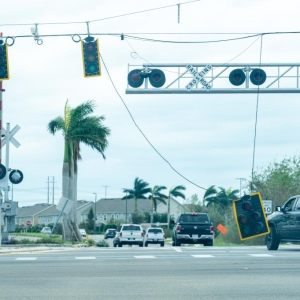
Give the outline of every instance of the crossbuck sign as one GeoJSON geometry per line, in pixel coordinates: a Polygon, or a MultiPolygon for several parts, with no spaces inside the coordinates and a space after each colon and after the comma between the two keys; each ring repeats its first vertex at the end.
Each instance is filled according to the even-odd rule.
{"type": "Polygon", "coordinates": [[[195,68],[191,65],[187,65],[186,68],[194,77],[194,79],[185,87],[187,90],[191,90],[192,86],[193,87],[200,82],[207,91],[209,91],[211,88],[210,84],[203,78],[212,68],[212,66],[211,65],[207,65],[198,73],[195,68]]]}

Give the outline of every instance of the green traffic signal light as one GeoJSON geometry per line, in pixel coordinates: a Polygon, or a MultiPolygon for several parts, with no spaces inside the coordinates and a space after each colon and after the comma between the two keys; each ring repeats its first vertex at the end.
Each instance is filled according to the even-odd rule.
{"type": "Polygon", "coordinates": [[[0,81],[5,80],[9,80],[10,78],[9,66],[8,57],[8,47],[7,43],[4,43],[0,44],[0,81]]]}
{"type": "Polygon", "coordinates": [[[268,234],[270,231],[266,217],[264,212],[263,203],[261,198],[260,193],[256,193],[244,196],[240,199],[233,201],[233,206],[234,214],[237,226],[240,239],[244,240],[268,234]]]}
{"type": "Polygon", "coordinates": [[[99,43],[97,38],[95,42],[93,38],[91,39],[86,39],[85,41],[81,41],[82,53],[83,69],[84,73],[84,77],[90,77],[101,76],[101,67],[100,62],[99,43]]]}

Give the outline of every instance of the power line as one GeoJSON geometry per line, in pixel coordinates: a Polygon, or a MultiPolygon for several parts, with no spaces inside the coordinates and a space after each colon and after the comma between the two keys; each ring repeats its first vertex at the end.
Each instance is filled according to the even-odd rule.
{"type": "Polygon", "coordinates": [[[160,153],[149,140],[141,129],[136,122],[134,118],[126,104],[122,97],[118,91],[112,79],[104,61],[102,55],[100,55],[101,59],[102,62],[110,80],[114,89],[121,100],[126,109],[130,116],[134,124],[146,140],[148,143],[161,158],[170,166],[172,170],[187,181],[196,186],[204,190],[208,190],[207,189],[203,187],[198,185],[190,180],[184,176],[173,167],[169,161],[165,158],[160,153]]]}
{"type": "Polygon", "coordinates": [[[149,9],[144,10],[135,12],[127,13],[125,14],[108,17],[87,21],[81,21],[61,22],[52,22],[32,23],[24,23],[0,24],[0,26],[20,26],[37,25],[35,24],[42,25],[61,25],[78,24],[89,23],[102,21],[111,19],[116,18],[124,17],[136,14],[138,14],[152,11],[164,9],[180,5],[182,5],[203,1],[201,0],[191,0],[193,1],[182,2],[182,3],[165,6],[149,9]]]}

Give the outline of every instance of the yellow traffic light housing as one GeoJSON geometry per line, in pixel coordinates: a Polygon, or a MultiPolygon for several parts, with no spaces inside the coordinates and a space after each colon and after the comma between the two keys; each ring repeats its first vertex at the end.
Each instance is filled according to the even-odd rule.
{"type": "Polygon", "coordinates": [[[0,81],[5,80],[9,80],[10,78],[9,66],[8,55],[8,47],[7,43],[2,43],[4,42],[0,40],[0,81]]]}
{"type": "Polygon", "coordinates": [[[84,42],[82,39],[81,43],[82,53],[82,57],[84,76],[86,78],[92,77],[101,76],[101,67],[100,60],[99,43],[97,38],[95,41],[93,37],[89,37],[84,40],[84,42]]]}
{"type": "Polygon", "coordinates": [[[238,230],[239,236],[242,241],[259,236],[265,235],[270,233],[270,231],[265,213],[264,212],[264,208],[261,196],[259,192],[250,195],[246,195],[239,199],[233,201],[233,207],[234,215],[238,230]]]}

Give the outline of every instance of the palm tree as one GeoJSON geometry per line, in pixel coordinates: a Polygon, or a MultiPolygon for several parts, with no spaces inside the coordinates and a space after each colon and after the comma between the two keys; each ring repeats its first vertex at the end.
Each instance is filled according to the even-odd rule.
{"type": "Polygon", "coordinates": [[[171,197],[179,197],[183,199],[185,199],[185,195],[181,192],[184,190],[186,190],[186,187],[182,185],[177,185],[179,186],[175,186],[170,189],[168,195],[168,224],[170,224],[170,203],[171,197]]]}
{"type": "Polygon", "coordinates": [[[203,203],[206,204],[207,207],[211,205],[215,205],[217,202],[217,194],[218,192],[214,185],[211,185],[205,192],[203,198],[203,203]]]}
{"type": "Polygon", "coordinates": [[[148,183],[137,177],[136,177],[134,181],[134,184],[133,189],[123,189],[123,192],[126,193],[126,196],[121,199],[134,199],[135,201],[135,212],[137,212],[137,199],[147,199],[145,195],[146,194],[151,192],[151,188],[147,187],[150,185],[148,183]]]}
{"type": "Polygon", "coordinates": [[[57,131],[61,131],[64,138],[64,150],[62,176],[62,195],[68,199],[73,201],[73,205],[71,210],[64,221],[63,225],[64,231],[64,239],[69,240],[76,239],[76,233],[74,237],[74,232],[78,231],[76,216],[77,190],[77,176],[78,168],[77,164],[78,160],[81,160],[80,149],[80,142],[99,152],[105,160],[104,152],[108,146],[108,142],[107,138],[110,134],[110,129],[103,125],[104,116],[91,116],[95,108],[95,103],[93,100],[89,100],[74,108],[71,108],[67,100],[65,104],[63,117],[60,116],[50,121],[47,128],[50,133],[54,135],[57,131]]]}
{"type": "Polygon", "coordinates": [[[150,192],[149,199],[152,200],[151,203],[151,217],[150,222],[152,225],[153,221],[153,211],[157,212],[156,211],[157,207],[157,202],[159,201],[165,204],[167,204],[165,200],[165,199],[169,198],[167,196],[161,193],[161,191],[167,189],[165,186],[161,186],[155,185],[151,190],[150,192]]]}

